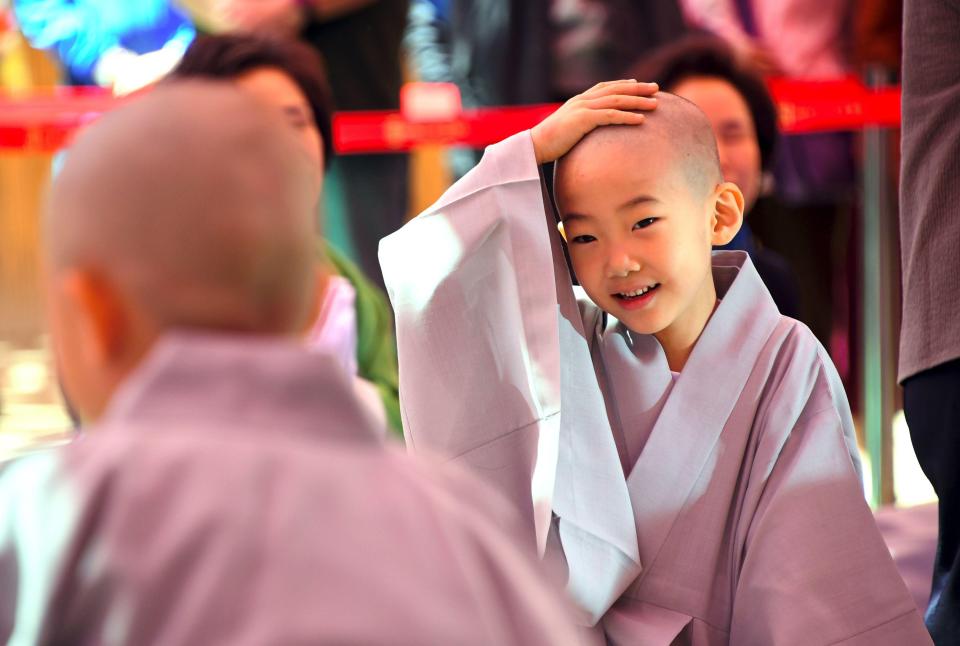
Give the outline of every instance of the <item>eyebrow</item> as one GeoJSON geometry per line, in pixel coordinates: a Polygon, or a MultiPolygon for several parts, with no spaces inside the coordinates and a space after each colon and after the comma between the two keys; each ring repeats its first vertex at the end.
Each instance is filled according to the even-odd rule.
{"type": "Polygon", "coordinates": [[[618,207],[618,211],[626,210],[642,204],[651,203],[658,203],[661,201],[649,194],[641,194],[628,200],[618,207]]]}
{"type": "Polygon", "coordinates": [[[735,129],[740,130],[746,129],[749,126],[741,121],[733,119],[723,120],[719,125],[719,130],[723,131],[735,129]]]}
{"type": "MultiPolygon", "coordinates": [[[[629,199],[618,207],[616,211],[624,211],[642,204],[651,203],[658,203],[661,201],[649,194],[642,194],[629,199]]],[[[582,221],[586,221],[595,220],[594,216],[587,215],[582,213],[572,212],[561,217],[561,222],[582,221]]]]}
{"type": "Polygon", "coordinates": [[[289,117],[308,117],[309,115],[304,107],[297,105],[284,105],[282,108],[282,112],[289,117]]]}
{"type": "Polygon", "coordinates": [[[577,213],[569,213],[561,217],[561,222],[582,221],[587,221],[595,219],[588,215],[577,213]]]}

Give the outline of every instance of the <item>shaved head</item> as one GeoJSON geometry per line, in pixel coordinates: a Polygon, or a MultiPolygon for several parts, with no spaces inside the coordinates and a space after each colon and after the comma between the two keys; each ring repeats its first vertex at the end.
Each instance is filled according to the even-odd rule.
{"type": "Polygon", "coordinates": [[[165,84],[100,119],[77,138],[53,184],[46,214],[46,253],[52,272],[76,269],[93,272],[108,281],[161,330],[171,327],[195,327],[243,332],[284,333],[299,330],[308,314],[312,300],[314,179],[310,162],[288,127],[228,83],[190,81],[165,84]]]}
{"type": "Polygon", "coordinates": [[[688,181],[691,189],[698,197],[711,191],[722,178],[716,141],[710,122],[704,113],[693,103],[670,93],[660,92],[656,95],[658,104],[656,109],[645,113],[645,120],[641,126],[628,125],[602,126],[589,133],[566,155],[557,163],[556,182],[565,181],[563,169],[569,162],[575,160],[581,163],[624,163],[621,153],[627,149],[649,157],[668,158],[673,168],[682,172],[688,181]]]}

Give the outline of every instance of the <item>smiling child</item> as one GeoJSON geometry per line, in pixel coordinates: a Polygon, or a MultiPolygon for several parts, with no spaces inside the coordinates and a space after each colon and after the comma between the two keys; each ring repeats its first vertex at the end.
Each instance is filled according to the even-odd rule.
{"type": "Polygon", "coordinates": [[[631,80],[602,84],[568,102],[538,126],[490,147],[478,167],[448,190],[434,206],[381,243],[381,262],[397,317],[402,409],[407,443],[415,450],[428,449],[471,467],[512,501],[528,521],[531,544],[566,569],[569,591],[582,612],[580,620],[599,644],[926,644],[930,640],[864,501],[849,406],[830,358],[805,326],[780,314],[745,252],[711,252],[734,236],[741,225],[744,201],[739,187],[722,179],[710,122],[692,103],[631,80]],[[538,164],[556,160],[555,195],[571,265],[584,294],[576,295],[538,164]]]}

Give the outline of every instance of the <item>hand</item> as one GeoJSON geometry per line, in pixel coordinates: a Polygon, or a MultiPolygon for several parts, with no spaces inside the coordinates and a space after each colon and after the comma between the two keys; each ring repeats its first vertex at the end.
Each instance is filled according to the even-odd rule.
{"type": "Polygon", "coordinates": [[[219,0],[216,11],[224,23],[239,31],[259,31],[285,37],[295,36],[303,26],[303,14],[295,0],[219,0]]]}
{"type": "Polygon", "coordinates": [[[620,80],[600,83],[589,90],[572,98],[531,130],[537,164],[556,160],[568,152],[588,133],[600,125],[640,125],[645,115],[635,112],[639,110],[653,110],[658,102],[653,95],[659,90],[655,83],[641,83],[634,80],[620,80]]]}

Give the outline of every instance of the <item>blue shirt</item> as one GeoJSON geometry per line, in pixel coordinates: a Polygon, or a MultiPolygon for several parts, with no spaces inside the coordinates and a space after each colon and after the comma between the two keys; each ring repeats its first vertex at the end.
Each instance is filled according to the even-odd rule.
{"type": "Polygon", "coordinates": [[[24,35],[34,47],[53,51],[68,72],[71,82],[75,84],[93,84],[93,72],[102,54],[115,47],[122,47],[138,54],[159,50],[172,41],[180,41],[185,48],[195,37],[195,29],[185,13],[171,5],[170,0],[15,0],[13,4],[17,20],[24,35]]]}

